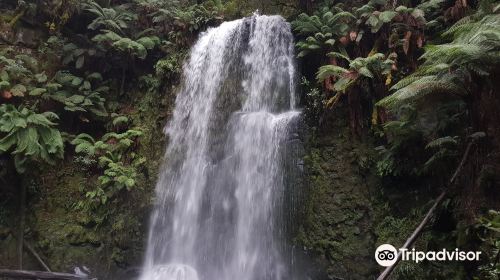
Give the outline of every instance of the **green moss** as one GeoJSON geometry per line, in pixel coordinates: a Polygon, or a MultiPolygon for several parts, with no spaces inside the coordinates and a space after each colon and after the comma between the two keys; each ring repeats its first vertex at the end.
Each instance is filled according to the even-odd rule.
{"type": "Polygon", "coordinates": [[[320,130],[314,135],[309,135],[309,139],[306,143],[306,154],[304,161],[307,194],[305,219],[296,237],[296,241],[315,255],[319,263],[326,263],[326,270],[331,278],[365,279],[376,274],[377,267],[372,256],[375,243],[373,236],[374,211],[376,211],[369,189],[376,185],[377,180],[370,172],[373,149],[369,144],[352,140],[347,127],[342,122],[342,118],[338,118],[328,130],[320,130]]]}
{"type": "MultiPolygon", "coordinates": [[[[85,193],[95,188],[98,184],[97,178],[99,174],[87,168],[70,156],[56,168],[48,168],[40,171],[33,177],[30,189],[30,212],[28,216],[29,231],[26,237],[54,271],[72,271],[73,267],[85,265],[92,270],[92,275],[104,279],[124,279],[127,269],[132,266],[139,266],[142,261],[142,257],[148,217],[158,170],[161,163],[165,144],[162,128],[169,116],[174,97],[174,88],[164,90],[157,87],[153,87],[142,92],[138,89],[130,94],[130,104],[120,103],[117,108],[132,119],[131,126],[140,128],[144,134],[135,152],[147,160],[138,177],[138,187],[126,192],[121,193],[119,199],[107,203],[105,207],[86,209],[79,208],[78,203],[86,198],[85,193]]],[[[34,263],[32,269],[41,269],[34,263]]],[[[0,259],[7,259],[0,255],[0,259]]]]}

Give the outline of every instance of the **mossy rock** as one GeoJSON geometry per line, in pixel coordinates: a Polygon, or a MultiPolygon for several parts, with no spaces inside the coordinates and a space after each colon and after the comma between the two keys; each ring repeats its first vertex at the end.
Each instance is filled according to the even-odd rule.
{"type": "Polygon", "coordinates": [[[365,279],[375,276],[378,268],[372,256],[375,248],[374,230],[373,226],[375,222],[373,212],[379,210],[375,206],[376,202],[369,192],[377,187],[377,178],[371,173],[372,155],[374,150],[369,141],[360,141],[349,139],[350,133],[341,108],[328,129],[317,129],[315,135],[306,136],[306,155],[304,159],[304,165],[307,196],[306,202],[307,206],[305,218],[300,231],[296,238],[296,242],[300,244],[315,256],[318,264],[323,264],[328,275],[329,279],[365,279]]]}

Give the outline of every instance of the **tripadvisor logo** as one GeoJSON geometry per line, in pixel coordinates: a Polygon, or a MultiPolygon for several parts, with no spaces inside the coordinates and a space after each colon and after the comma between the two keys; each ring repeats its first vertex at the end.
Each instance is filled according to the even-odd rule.
{"type": "Polygon", "coordinates": [[[389,244],[381,244],[376,250],[375,254],[375,258],[378,264],[385,267],[393,265],[396,262],[398,253],[395,247],[389,244]]]}
{"type": "MultiPolygon", "coordinates": [[[[439,251],[427,251],[429,252],[418,251],[414,248],[411,250],[404,248],[400,248],[399,251],[402,261],[413,261],[417,263],[425,260],[430,261],[478,261],[481,253],[480,251],[472,252],[460,251],[459,249],[451,250],[443,249],[439,251]]],[[[398,260],[398,250],[393,246],[389,244],[382,244],[375,250],[375,259],[379,265],[386,267],[393,265],[398,260]]]]}

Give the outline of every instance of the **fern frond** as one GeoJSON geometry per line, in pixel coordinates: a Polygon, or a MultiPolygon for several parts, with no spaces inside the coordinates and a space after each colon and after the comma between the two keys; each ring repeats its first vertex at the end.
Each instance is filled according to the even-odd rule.
{"type": "Polygon", "coordinates": [[[456,136],[450,137],[452,136],[447,136],[439,138],[438,138],[431,141],[426,145],[426,149],[430,149],[439,148],[447,146],[454,146],[458,145],[458,137],[456,136]]]}
{"type": "Polygon", "coordinates": [[[339,52],[331,52],[327,54],[328,57],[335,58],[340,58],[344,59],[349,62],[351,62],[351,59],[347,56],[339,52]]]}
{"type": "Polygon", "coordinates": [[[318,81],[322,82],[327,78],[331,76],[338,76],[349,72],[348,70],[342,67],[335,65],[326,65],[321,67],[320,67],[317,73],[316,77],[318,81]]]}
{"type": "Polygon", "coordinates": [[[444,38],[446,38],[452,36],[457,33],[469,31],[469,30],[473,27],[469,25],[472,21],[472,20],[471,16],[467,16],[460,19],[453,25],[440,35],[444,38]]]}
{"type": "Polygon", "coordinates": [[[390,91],[391,90],[398,90],[408,86],[413,83],[420,80],[425,81],[434,81],[438,78],[437,77],[433,75],[429,76],[423,76],[411,75],[404,78],[391,87],[390,91]]]}
{"type": "Polygon", "coordinates": [[[447,37],[453,37],[453,41],[445,44],[426,46],[425,53],[419,58],[425,61],[416,72],[395,84],[391,89],[397,92],[379,101],[376,105],[392,108],[405,104],[412,103],[429,95],[438,94],[450,94],[464,96],[468,94],[467,88],[469,83],[481,83],[480,77],[488,76],[490,72],[497,68],[500,61],[500,15],[496,14],[483,15],[481,11],[460,20],[443,35],[447,37]]]}
{"type": "Polygon", "coordinates": [[[410,84],[398,90],[393,94],[384,98],[377,103],[377,107],[378,106],[389,108],[394,108],[406,104],[410,104],[419,100],[431,94],[450,94],[460,96],[464,96],[468,94],[466,90],[454,83],[447,81],[436,80],[432,78],[427,79],[421,79],[417,80],[410,84]]]}

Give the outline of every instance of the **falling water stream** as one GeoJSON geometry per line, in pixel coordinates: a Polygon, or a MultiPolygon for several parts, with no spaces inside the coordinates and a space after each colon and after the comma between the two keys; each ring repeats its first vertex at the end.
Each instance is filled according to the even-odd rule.
{"type": "Polygon", "coordinates": [[[184,66],[183,86],[177,97],[173,117],[165,129],[169,139],[165,159],[156,188],[156,204],[152,217],[145,262],[141,280],[268,280],[289,279],[288,263],[283,253],[283,224],[280,220],[285,189],[282,146],[291,130],[290,122],[300,114],[295,109],[295,74],[293,40],[289,25],[279,16],[255,16],[224,23],[203,33],[191,51],[189,59],[184,66]]]}

